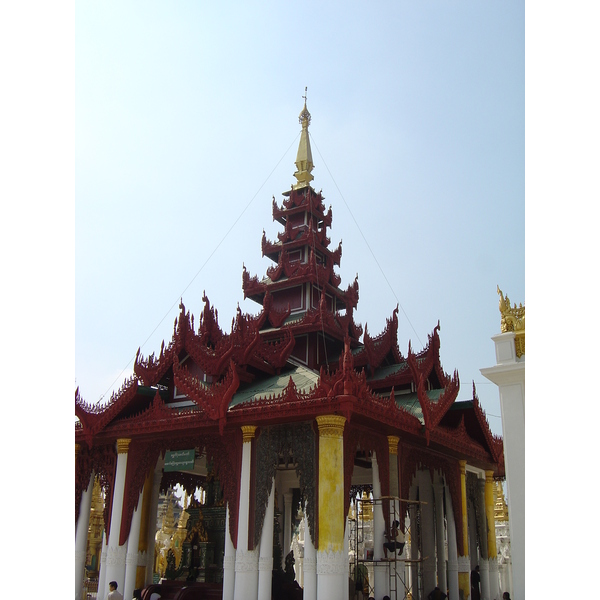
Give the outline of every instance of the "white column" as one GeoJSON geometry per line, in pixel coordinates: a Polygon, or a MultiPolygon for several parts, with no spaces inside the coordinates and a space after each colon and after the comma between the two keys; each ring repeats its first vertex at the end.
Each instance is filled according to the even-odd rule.
{"type": "Polygon", "coordinates": [[[508,332],[491,337],[495,344],[497,365],[479,370],[488,379],[498,385],[501,409],[505,464],[508,498],[510,540],[511,544],[512,580],[515,598],[525,598],[525,419],[525,355],[517,358],[515,347],[515,332],[508,332]]]}
{"type": "MultiPolygon", "coordinates": [[[[149,585],[153,583],[154,563],[154,554],[156,535],[156,528],[160,490],[164,464],[164,458],[160,455],[154,470],[151,501],[148,518],[148,525],[146,551],[146,568],[145,585],[149,585]]],[[[99,598],[97,600],[105,600],[99,598]]]]}
{"type": "Polygon", "coordinates": [[[443,485],[440,481],[433,485],[435,501],[436,535],[437,557],[437,575],[438,587],[445,593],[447,586],[445,550],[444,512],[443,497],[443,485]]]}
{"type": "Polygon", "coordinates": [[[419,496],[421,503],[421,524],[423,561],[422,565],[423,571],[423,587],[424,597],[427,598],[428,594],[435,588],[436,584],[435,540],[433,500],[433,492],[431,478],[428,470],[419,470],[417,473],[417,479],[419,483],[419,496]]]}
{"type": "Polygon", "coordinates": [[[100,560],[100,564],[98,586],[97,599],[100,600],[106,598],[108,586],[106,584],[106,572],[107,550],[108,546],[107,542],[106,531],[104,531],[102,535],[102,547],[100,560]]]}
{"type": "Polygon", "coordinates": [[[345,520],[346,527],[345,525],[344,542],[344,548],[343,552],[346,559],[345,562],[345,578],[347,583],[349,579],[349,547],[349,522],[347,518],[345,520]]]}
{"type": "Polygon", "coordinates": [[[284,542],[283,554],[284,564],[285,566],[285,559],[290,551],[291,541],[291,534],[292,512],[292,502],[293,494],[287,491],[284,495],[284,542]]]}
{"type": "Polygon", "coordinates": [[[235,575],[234,600],[256,600],[258,593],[258,551],[248,549],[249,516],[250,494],[251,458],[251,449],[256,427],[252,426],[242,426],[243,438],[240,495],[238,521],[238,534],[235,564],[235,575]]]}
{"type": "Polygon", "coordinates": [[[489,577],[490,585],[490,600],[501,600],[501,594],[499,594],[499,574],[498,567],[497,558],[493,558],[488,560],[489,577]]]}
{"type": "Polygon", "coordinates": [[[125,580],[122,592],[125,598],[132,598],[136,580],[138,561],[138,554],[141,519],[141,511],[142,493],[140,493],[132,518],[130,531],[127,544],[125,580]]]}
{"type": "Polygon", "coordinates": [[[81,600],[83,592],[83,585],[85,573],[85,563],[87,547],[87,542],[91,504],[94,481],[94,474],[92,471],[87,489],[83,491],[80,503],[79,514],[76,527],[75,552],[75,596],[76,600],[81,600]]]}
{"type": "Polygon", "coordinates": [[[457,535],[453,509],[451,496],[446,485],[445,490],[448,542],[448,582],[449,598],[458,600],[459,596],[458,561],[457,540],[457,535]]]}
{"type": "Polygon", "coordinates": [[[230,518],[229,504],[226,508],[225,535],[224,561],[223,586],[223,600],[234,600],[235,564],[236,551],[231,539],[229,526],[230,518]]]}
{"type": "Polygon", "coordinates": [[[304,559],[303,563],[304,573],[304,577],[303,600],[316,600],[317,596],[316,554],[314,544],[311,538],[305,505],[304,512],[305,540],[304,549],[304,559]]]}
{"type": "Polygon", "coordinates": [[[275,483],[273,479],[265,515],[263,525],[260,541],[260,549],[258,583],[258,600],[271,600],[273,560],[273,543],[274,521],[274,497],[275,483]]]}
{"type": "MultiPolygon", "coordinates": [[[[373,557],[374,561],[381,560],[384,555],[383,548],[385,528],[385,523],[382,502],[374,503],[373,510],[373,532],[374,550],[373,557]]],[[[382,597],[389,593],[389,564],[384,567],[380,566],[375,567],[374,582],[375,594],[377,598],[382,597]]],[[[377,453],[373,452],[372,461],[373,495],[374,500],[381,498],[381,488],[379,471],[376,454],[377,453]]]]}
{"type": "Polygon", "coordinates": [[[131,439],[120,439],[116,441],[118,454],[112,505],[110,531],[108,542],[106,565],[106,578],[107,588],[110,581],[116,581],[120,590],[123,588],[125,572],[126,544],[120,545],[119,540],[121,526],[127,462],[127,452],[131,439]]]}

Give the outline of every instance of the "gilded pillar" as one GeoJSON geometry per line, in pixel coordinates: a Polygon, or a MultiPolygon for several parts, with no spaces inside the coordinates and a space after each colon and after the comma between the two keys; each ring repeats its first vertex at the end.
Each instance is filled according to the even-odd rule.
{"type": "Polygon", "coordinates": [[[462,540],[463,552],[458,558],[458,570],[459,588],[462,593],[463,600],[467,600],[470,596],[470,571],[469,552],[467,502],[466,483],[466,467],[467,461],[459,459],[460,477],[461,504],[462,524],[462,529],[460,533],[462,540]]]}
{"type": "Polygon", "coordinates": [[[344,477],[343,434],[346,418],[338,415],[325,415],[316,417],[319,434],[318,527],[317,568],[317,597],[337,600],[347,596],[348,583],[344,579],[346,557],[343,552],[344,546],[345,513],[344,508],[344,477]]]}
{"type": "Polygon", "coordinates": [[[496,539],[495,514],[494,489],[493,471],[489,470],[485,472],[485,510],[487,526],[487,546],[488,550],[490,598],[495,599],[499,594],[499,586],[496,539]]]}

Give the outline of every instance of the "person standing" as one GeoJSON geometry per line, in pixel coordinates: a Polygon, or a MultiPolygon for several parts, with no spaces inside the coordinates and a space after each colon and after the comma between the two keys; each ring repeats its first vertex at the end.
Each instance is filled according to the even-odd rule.
{"type": "Polygon", "coordinates": [[[116,581],[112,581],[110,582],[109,583],[109,590],[110,590],[107,596],[107,600],[123,600],[123,596],[117,589],[118,585],[116,581]]]}
{"type": "Polygon", "coordinates": [[[481,596],[480,595],[480,581],[479,566],[478,564],[471,573],[471,600],[480,600],[481,596]]]}

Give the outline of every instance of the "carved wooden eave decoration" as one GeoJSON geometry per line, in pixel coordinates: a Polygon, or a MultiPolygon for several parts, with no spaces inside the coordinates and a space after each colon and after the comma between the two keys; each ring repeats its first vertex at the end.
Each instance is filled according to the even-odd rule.
{"type": "Polygon", "coordinates": [[[488,449],[495,463],[500,463],[501,458],[503,455],[503,442],[501,437],[492,434],[485,412],[481,406],[476,391],[475,383],[473,381],[473,406],[474,412],[487,444],[488,449]]]}
{"type": "Polygon", "coordinates": [[[126,409],[137,395],[138,383],[134,378],[129,378],[124,383],[117,393],[113,392],[108,403],[102,405],[98,404],[94,405],[85,402],[80,395],[78,387],[75,392],[75,415],[79,418],[81,434],[77,437],[82,438],[90,448],[93,444],[94,438],[126,409]]]}
{"type": "Polygon", "coordinates": [[[363,370],[359,372],[355,370],[350,349],[350,338],[346,336],[342,367],[331,373],[321,369],[318,383],[307,391],[299,391],[291,376],[286,388],[279,394],[266,395],[238,405],[229,410],[228,419],[241,422],[251,417],[255,419],[258,408],[261,422],[281,422],[300,417],[311,418],[319,414],[333,411],[344,415],[349,423],[355,414],[411,434],[418,435],[422,429],[420,421],[414,416],[396,404],[393,389],[389,396],[381,397],[372,393],[363,370]]]}
{"type": "MultiPolygon", "coordinates": [[[[78,518],[83,491],[87,489],[92,472],[97,477],[104,492],[106,498],[112,498],[112,488],[114,484],[117,456],[115,444],[94,447],[82,445],[75,461],[75,523],[78,518]]],[[[111,501],[105,503],[103,515],[107,537],[110,531],[111,501]]]]}
{"type": "Polygon", "coordinates": [[[256,316],[243,314],[238,306],[237,313],[232,322],[230,335],[223,333],[218,326],[216,312],[210,305],[208,298],[204,296],[205,307],[201,317],[198,332],[194,331],[193,315],[186,311],[182,302],[180,306],[180,315],[175,321],[173,339],[165,351],[163,342],[159,359],[155,359],[153,353],[147,360],[142,357],[138,348],[134,368],[134,372],[146,386],[154,386],[159,384],[164,376],[180,362],[180,358],[188,355],[197,366],[210,377],[218,379],[223,376],[229,364],[233,360],[237,366],[239,375],[247,380],[251,380],[253,376],[246,373],[246,366],[251,366],[258,370],[272,375],[285,364],[293,349],[294,341],[291,332],[284,330],[282,339],[278,342],[270,342],[261,338],[260,329],[267,323],[267,318],[276,323],[285,316],[269,307],[256,316]]]}
{"type": "Polygon", "coordinates": [[[440,425],[431,433],[430,444],[436,444],[452,450],[468,459],[490,464],[496,462],[488,449],[472,438],[469,434],[465,424],[464,414],[455,428],[440,425]]]}
{"type": "Polygon", "coordinates": [[[239,386],[239,379],[235,363],[230,361],[229,371],[220,383],[207,386],[190,374],[185,366],[181,367],[178,363],[174,363],[174,381],[178,388],[191,400],[213,421],[218,421],[220,434],[222,435],[227,416],[227,411],[232,398],[239,386]]]}
{"type": "Polygon", "coordinates": [[[386,319],[386,325],[383,331],[378,336],[370,337],[366,323],[363,341],[363,347],[354,357],[357,366],[365,366],[369,365],[370,369],[374,371],[381,366],[386,357],[390,357],[394,364],[400,364],[404,359],[399,350],[397,341],[398,321],[398,306],[393,311],[391,318],[386,319]]]}

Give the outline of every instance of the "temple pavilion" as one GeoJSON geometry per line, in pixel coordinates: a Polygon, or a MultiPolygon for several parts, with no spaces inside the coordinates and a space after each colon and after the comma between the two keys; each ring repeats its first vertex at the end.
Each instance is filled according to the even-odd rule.
{"type": "Polygon", "coordinates": [[[218,313],[205,295],[197,321],[181,302],[171,340],[148,358],[137,352],[133,376],[103,405],[86,404],[78,387],[75,393],[75,438],[76,600],[82,596],[94,482],[102,489],[104,529],[100,554],[93,565],[98,578],[98,599],[105,599],[110,581],[116,580],[126,600],[141,588],[143,598],[157,588],[163,598],[222,598],[226,600],[263,600],[279,597],[332,600],[352,598],[360,561],[368,562],[370,596],[424,600],[437,585],[454,600],[470,598],[470,571],[479,564],[482,599],[499,598],[494,511],[494,484],[504,478],[503,440],[493,435],[473,387],[472,401],[457,402],[459,375],[445,373],[440,360],[440,325],[434,326],[425,347],[416,351],[409,341],[404,355],[398,343],[398,309],[393,310],[383,331],[373,336],[353,319],[359,298],[358,277],[344,288],[336,271],[343,247],[331,248],[332,209],[312,186],[313,163],[308,129],[312,118],[305,103],[299,117],[301,128],[294,184],[272,208],[273,219],[282,226],[275,242],[262,237],[262,253],[273,262],[261,278],[243,268],[242,293],[257,303],[258,314],[237,313],[228,333],[219,326],[218,313]],[[165,521],[170,547],[157,552],[157,499],[178,483],[187,492],[180,518],[165,521]],[[302,587],[294,580],[290,546],[299,517],[302,521],[302,587]],[[396,518],[406,535],[404,549],[385,561],[383,546],[396,518]],[[358,552],[359,515],[372,515],[372,550],[358,552]]]}

